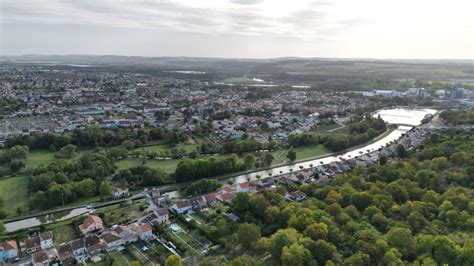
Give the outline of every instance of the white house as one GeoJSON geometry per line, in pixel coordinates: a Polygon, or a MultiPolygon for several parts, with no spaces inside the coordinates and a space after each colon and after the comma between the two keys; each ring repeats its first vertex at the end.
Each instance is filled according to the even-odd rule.
{"type": "Polygon", "coordinates": [[[117,249],[118,247],[123,245],[124,243],[122,239],[116,232],[113,231],[103,234],[101,237],[104,242],[106,246],[106,250],[109,251],[111,251],[117,249]]]}
{"type": "Polygon", "coordinates": [[[157,222],[160,224],[164,224],[168,222],[169,220],[169,214],[168,209],[164,208],[159,208],[161,209],[156,210],[157,222]]]}
{"type": "Polygon", "coordinates": [[[185,213],[190,210],[192,209],[192,205],[190,201],[188,200],[180,200],[173,204],[171,208],[179,214],[185,213]]]}
{"type": "Polygon", "coordinates": [[[97,216],[93,215],[89,215],[79,227],[80,231],[84,234],[90,233],[91,232],[100,231],[104,229],[102,220],[97,216]]]}
{"type": "Polygon", "coordinates": [[[77,261],[78,262],[84,262],[88,257],[88,253],[86,248],[84,239],[81,238],[81,239],[74,240],[70,242],[72,249],[72,250],[77,261]]]}
{"type": "Polygon", "coordinates": [[[128,195],[129,193],[128,189],[114,188],[113,188],[112,192],[112,196],[116,198],[120,198],[128,195]]]}
{"type": "Polygon", "coordinates": [[[52,248],[54,244],[53,243],[53,233],[50,231],[46,232],[44,232],[39,234],[41,248],[42,250],[52,248]]]}
{"type": "Polygon", "coordinates": [[[138,227],[138,236],[139,236],[141,240],[148,240],[152,238],[153,236],[153,231],[150,224],[139,224],[138,227]]]}

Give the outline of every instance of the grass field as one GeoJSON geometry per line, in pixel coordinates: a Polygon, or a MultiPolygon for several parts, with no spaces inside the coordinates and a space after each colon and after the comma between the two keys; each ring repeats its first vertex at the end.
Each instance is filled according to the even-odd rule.
{"type": "Polygon", "coordinates": [[[50,163],[55,160],[54,154],[53,152],[45,150],[34,150],[29,152],[28,156],[25,162],[27,170],[35,167],[41,164],[46,165],[50,163]]]}
{"type": "Polygon", "coordinates": [[[323,133],[329,130],[340,127],[340,125],[335,123],[336,124],[323,125],[319,126],[316,128],[311,130],[311,132],[319,133],[323,133]]]}
{"type": "Polygon", "coordinates": [[[23,210],[27,210],[28,200],[28,188],[27,190],[28,182],[28,177],[24,176],[17,176],[13,177],[5,178],[0,179],[0,196],[3,198],[6,211],[11,215],[15,215],[17,208],[21,208],[23,210]]]}
{"type": "MultiPolygon", "coordinates": [[[[296,153],[296,160],[298,160],[319,156],[321,156],[325,154],[331,153],[332,152],[323,146],[324,145],[318,144],[320,145],[315,145],[302,147],[298,147],[293,149],[296,153]]],[[[275,158],[271,165],[273,165],[287,162],[288,160],[286,156],[289,150],[287,149],[283,149],[285,150],[279,150],[272,152],[272,153],[275,158]]]]}
{"type": "Polygon", "coordinates": [[[165,172],[169,173],[173,173],[176,169],[179,159],[163,160],[151,160],[147,159],[145,160],[145,164],[142,164],[142,160],[140,159],[133,158],[129,158],[127,159],[121,160],[116,163],[117,167],[118,170],[127,169],[136,166],[141,165],[145,165],[152,168],[160,168],[164,170],[165,172]]]}
{"type": "Polygon", "coordinates": [[[51,230],[53,231],[54,239],[55,243],[58,244],[65,243],[75,239],[79,238],[79,236],[71,223],[58,223],[56,224],[48,225],[46,230],[51,230]]]}

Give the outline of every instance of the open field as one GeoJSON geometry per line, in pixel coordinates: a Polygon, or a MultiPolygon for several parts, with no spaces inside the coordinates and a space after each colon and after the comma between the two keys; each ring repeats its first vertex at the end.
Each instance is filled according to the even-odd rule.
{"type": "Polygon", "coordinates": [[[45,150],[34,150],[30,151],[27,158],[25,162],[26,166],[27,169],[31,169],[38,166],[42,164],[46,165],[54,161],[55,157],[53,152],[45,150]]]}
{"type": "Polygon", "coordinates": [[[70,222],[71,221],[65,221],[67,222],[63,222],[55,224],[47,225],[46,228],[48,230],[52,230],[54,236],[54,240],[56,244],[59,244],[68,242],[75,239],[79,238],[79,234],[77,234],[76,230],[70,222]]]}
{"type": "Polygon", "coordinates": [[[127,159],[121,160],[116,163],[117,167],[118,170],[127,169],[136,166],[140,165],[144,165],[153,168],[160,168],[164,170],[165,172],[170,173],[174,173],[174,172],[179,161],[179,159],[163,160],[155,160],[145,159],[145,164],[141,163],[144,161],[141,159],[133,158],[129,158],[127,159]]]}
{"type": "Polygon", "coordinates": [[[0,196],[3,198],[6,211],[11,215],[16,214],[17,207],[23,210],[27,210],[28,200],[28,177],[24,176],[15,176],[13,177],[9,177],[0,179],[0,196]]]}
{"type": "MultiPolygon", "coordinates": [[[[330,153],[332,152],[326,148],[321,144],[318,145],[315,145],[302,147],[298,147],[293,149],[296,153],[296,160],[299,160],[314,157],[319,156],[330,153]]],[[[271,165],[274,165],[283,163],[288,162],[288,160],[286,156],[289,150],[290,149],[282,149],[284,150],[279,150],[272,152],[272,153],[275,158],[271,165]]]]}

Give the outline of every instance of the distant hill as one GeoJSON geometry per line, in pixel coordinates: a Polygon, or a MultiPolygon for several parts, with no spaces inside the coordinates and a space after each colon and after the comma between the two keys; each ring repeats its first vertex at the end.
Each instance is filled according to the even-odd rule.
{"type": "Polygon", "coordinates": [[[183,57],[149,57],[105,55],[25,55],[21,56],[0,56],[0,63],[19,63],[81,65],[88,65],[117,68],[124,68],[141,69],[148,68],[162,70],[189,70],[210,71],[227,75],[254,75],[267,76],[273,80],[303,80],[307,82],[316,82],[334,79],[416,79],[452,81],[457,80],[474,80],[474,60],[425,60],[403,59],[390,60],[358,59],[310,58],[299,58],[295,57],[264,59],[205,58],[183,57]]]}

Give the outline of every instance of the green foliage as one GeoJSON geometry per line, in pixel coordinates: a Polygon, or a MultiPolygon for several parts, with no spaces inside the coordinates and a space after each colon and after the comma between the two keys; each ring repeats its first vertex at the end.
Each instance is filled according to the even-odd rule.
{"type": "Polygon", "coordinates": [[[181,257],[180,257],[177,255],[171,255],[166,259],[165,264],[165,266],[182,266],[182,264],[181,257]]]}
{"type": "Polygon", "coordinates": [[[466,110],[460,109],[462,110],[448,110],[441,113],[440,116],[443,119],[448,123],[455,125],[470,125],[474,124],[474,110],[466,110]]]}
{"type": "Polygon", "coordinates": [[[292,162],[296,160],[296,152],[293,150],[289,150],[287,154],[287,158],[288,158],[290,162],[292,162]]]}
{"type": "Polygon", "coordinates": [[[198,195],[202,195],[217,190],[221,185],[218,181],[210,179],[202,179],[198,181],[193,183],[186,188],[186,195],[194,196],[198,195]]]}
{"type": "Polygon", "coordinates": [[[213,223],[213,232],[226,242],[232,241],[230,235],[235,235],[238,239],[240,234],[246,234],[238,228],[245,224],[258,225],[263,237],[256,241],[253,247],[260,252],[271,254],[269,264],[292,265],[322,265],[326,264],[345,265],[400,265],[404,264],[423,265],[473,265],[474,243],[471,236],[474,229],[474,184],[472,163],[474,159],[474,132],[458,132],[454,134],[449,133],[433,138],[428,138],[421,146],[420,151],[407,153],[402,161],[374,165],[368,168],[358,168],[351,172],[339,174],[330,185],[323,186],[314,184],[302,185],[298,188],[308,194],[308,199],[300,203],[284,201],[282,193],[266,191],[252,196],[239,192],[231,205],[230,211],[241,217],[241,224],[233,226],[220,217],[213,223]],[[234,232],[218,234],[217,224],[222,224],[223,232],[234,232]]]}
{"type": "Polygon", "coordinates": [[[242,159],[239,158],[235,155],[229,157],[216,159],[217,158],[212,158],[182,159],[178,164],[174,175],[177,182],[183,182],[201,179],[235,172],[240,171],[245,169],[245,165],[242,159]]]}
{"type": "Polygon", "coordinates": [[[291,134],[288,139],[288,142],[291,146],[296,147],[319,144],[323,144],[327,148],[333,151],[339,151],[361,144],[370,140],[384,132],[386,130],[386,126],[383,120],[379,118],[372,118],[369,116],[364,120],[357,121],[351,123],[347,126],[349,133],[345,134],[333,134],[329,135],[323,134],[306,133],[302,134],[291,134]]]}

